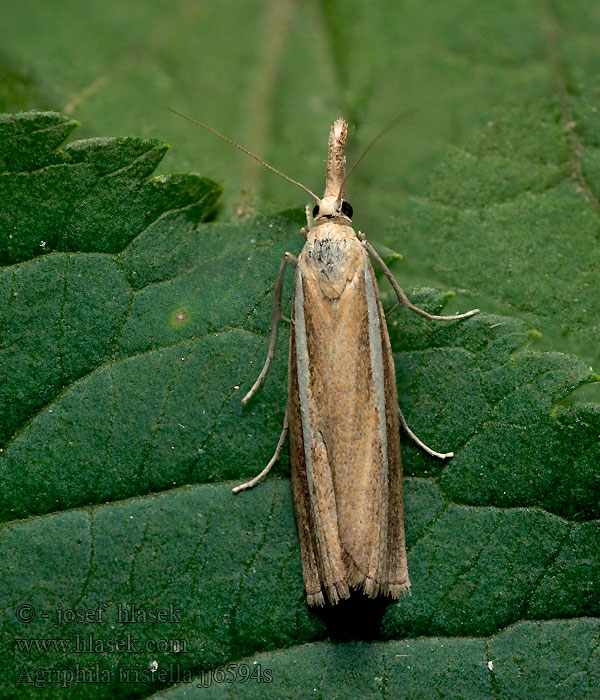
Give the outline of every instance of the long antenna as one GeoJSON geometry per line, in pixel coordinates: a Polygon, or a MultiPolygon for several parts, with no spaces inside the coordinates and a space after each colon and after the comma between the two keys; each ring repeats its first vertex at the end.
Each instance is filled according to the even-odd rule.
{"type": "Polygon", "coordinates": [[[364,150],[358,159],[346,174],[338,192],[337,200],[341,200],[341,195],[346,182],[350,176],[354,171],[366,155],[379,139],[382,137],[400,122],[414,114],[415,110],[411,109],[403,112],[395,118],[374,137],[364,150]]]}
{"type": "Polygon", "coordinates": [[[267,163],[234,141],[223,135],[214,129],[195,119],[183,114],[172,108],[168,107],[169,111],[201,127],[226,142],[234,146],[264,166],[302,189],[319,203],[321,199],[309,189],[301,183],[288,176],[284,173],[267,163]]]}

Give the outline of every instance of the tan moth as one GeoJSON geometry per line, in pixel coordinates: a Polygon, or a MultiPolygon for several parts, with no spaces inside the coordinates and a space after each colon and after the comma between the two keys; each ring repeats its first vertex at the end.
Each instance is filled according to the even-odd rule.
{"type": "Polygon", "coordinates": [[[317,202],[312,212],[307,208],[306,243],[298,258],[286,251],[281,264],[275,290],[270,339],[266,362],[255,384],[241,401],[245,404],[263,382],[274,353],[278,329],[283,278],[287,265],[295,267],[289,354],[287,411],[275,454],[259,475],[232,490],[236,492],[252,487],[267,474],[278,457],[289,431],[292,490],[301,549],[304,582],[309,605],[335,604],[358,590],[370,597],[385,596],[396,599],[410,588],[404,534],[400,425],[417,444],[433,456],[443,459],[454,455],[432,451],[410,431],[399,408],[394,367],[388,331],[369,254],[376,261],[392,285],[400,304],[427,319],[450,322],[478,314],[478,308],[456,316],[435,316],[413,305],[365,236],[352,228],[352,208],[346,198],[346,182],[345,165],[346,123],[339,118],[330,131],[325,193],[322,197],[204,124],[190,120],[230,143],[301,188],[317,202]]]}

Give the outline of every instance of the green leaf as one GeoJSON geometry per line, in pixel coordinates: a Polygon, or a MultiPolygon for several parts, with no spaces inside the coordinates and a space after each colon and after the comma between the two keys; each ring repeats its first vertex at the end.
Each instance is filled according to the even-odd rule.
{"type": "Polygon", "coordinates": [[[432,175],[428,197],[416,199],[411,204],[409,231],[403,251],[416,277],[433,273],[442,284],[458,278],[475,295],[501,303],[535,325],[547,336],[546,347],[558,347],[576,352],[595,364],[600,362],[597,341],[600,315],[598,241],[600,207],[596,183],[598,171],[596,106],[598,90],[582,91],[571,108],[577,120],[577,133],[565,127],[556,104],[534,104],[507,110],[476,132],[466,147],[451,149],[432,175]],[[419,242],[425,239],[436,241],[424,254],[419,242]]]}
{"type": "Polygon", "coordinates": [[[459,697],[488,699],[493,697],[530,698],[593,698],[597,695],[598,672],[589,668],[598,664],[598,621],[584,619],[575,621],[523,622],[493,636],[476,639],[444,638],[435,637],[401,641],[337,645],[330,642],[320,642],[255,656],[204,674],[171,690],[160,692],[152,697],[173,700],[231,698],[236,691],[251,699],[267,697],[288,698],[306,697],[311,693],[318,697],[334,697],[339,699],[397,697],[410,699],[459,697]]]}
{"type": "MultiPolygon", "coordinates": [[[[280,697],[336,693],[341,697],[362,697],[414,686],[414,696],[444,696],[460,687],[464,697],[562,697],[594,697],[600,686],[595,663],[600,595],[599,462],[599,404],[560,405],[572,391],[598,378],[583,361],[571,356],[526,350],[535,333],[525,321],[485,313],[455,324],[436,325],[401,310],[390,321],[401,405],[414,430],[434,448],[457,452],[450,464],[435,462],[404,441],[406,528],[412,595],[386,609],[373,645],[328,641],[341,621],[309,612],[305,602],[286,456],[265,484],[234,497],[230,488],[258,471],[271,456],[284,416],[287,333],[283,330],[267,382],[246,408],[238,401],[257,375],[266,351],[274,275],[284,250],[300,250],[299,213],[236,223],[211,222],[221,188],[196,176],[151,177],[164,145],[135,138],[83,140],[55,149],[74,127],[73,121],[54,113],[25,113],[0,120],[0,152],[5,164],[0,179],[5,205],[0,234],[5,265],[0,271],[2,378],[0,470],[2,641],[6,693],[14,697],[61,696],[65,682],[71,697],[139,697],[185,680],[173,695],[192,698],[199,674],[233,662],[272,669],[273,685],[246,683],[243,692],[280,697]],[[119,619],[119,607],[163,612],[159,621],[119,619]],[[77,669],[93,673],[86,684],[42,669],[77,669]],[[89,618],[70,620],[71,610],[89,618]]],[[[442,309],[452,294],[422,287],[409,293],[414,302],[434,312],[442,309]]],[[[363,637],[365,619],[340,611],[356,625],[351,636],[363,637]]],[[[216,683],[209,692],[219,697],[230,687],[216,683]]]]}

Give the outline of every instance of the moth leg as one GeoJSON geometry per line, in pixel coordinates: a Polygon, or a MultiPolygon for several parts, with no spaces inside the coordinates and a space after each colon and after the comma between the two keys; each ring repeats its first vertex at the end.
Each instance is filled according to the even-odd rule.
{"type": "Polygon", "coordinates": [[[307,221],[307,226],[301,228],[301,232],[304,237],[307,238],[308,232],[312,229],[313,225],[313,219],[311,210],[309,205],[306,205],[305,210],[306,217],[307,221]]]}
{"type": "Polygon", "coordinates": [[[312,211],[310,207],[310,205],[306,205],[305,210],[305,212],[307,220],[307,225],[309,231],[313,228],[314,220],[312,215],[312,211]]]}
{"type": "Polygon", "coordinates": [[[474,309],[462,314],[452,315],[434,315],[412,304],[400,286],[383,260],[368,241],[361,234],[359,237],[363,246],[376,261],[391,284],[397,296],[400,303],[413,312],[426,318],[431,320],[446,321],[454,321],[467,318],[479,313],[480,309],[474,309]]]}
{"type": "Polygon", "coordinates": [[[436,452],[429,447],[418,438],[409,427],[405,419],[399,406],[398,407],[398,413],[400,424],[404,430],[414,442],[432,456],[441,459],[450,458],[454,456],[454,452],[442,453],[436,452]]]}
{"type": "Polygon", "coordinates": [[[242,490],[249,489],[256,485],[260,480],[266,476],[274,464],[278,459],[283,445],[288,432],[288,428],[287,409],[286,410],[283,428],[274,454],[264,469],[256,476],[249,481],[231,489],[233,493],[237,493],[242,490]]]}
{"type": "Polygon", "coordinates": [[[281,299],[283,279],[286,267],[289,264],[296,266],[298,262],[298,258],[289,252],[286,252],[281,263],[275,289],[274,301],[271,320],[271,333],[267,357],[264,365],[256,381],[250,390],[243,398],[241,402],[244,406],[256,391],[266,376],[269,366],[274,355],[278,332],[278,326],[280,319],[284,318],[281,313],[281,299]]]}

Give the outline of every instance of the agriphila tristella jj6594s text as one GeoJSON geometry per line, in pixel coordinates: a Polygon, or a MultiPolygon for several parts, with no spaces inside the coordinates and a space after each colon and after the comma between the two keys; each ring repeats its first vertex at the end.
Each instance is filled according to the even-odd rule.
{"type": "Polygon", "coordinates": [[[376,261],[391,284],[401,304],[427,319],[450,322],[478,314],[478,308],[456,316],[435,316],[413,305],[364,235],[352,229],[352,208],[346,199],[345,176],[345,145],[348,125],[339,118],[330,130],[325,192],[322,198],[209,127],[193,121],[235,146],[308,193],[317,202],[312,211],[307,207],[306,243],[298,258],[286,251],[277,278],[267,358],[259,377],[241,402],[246,403],[262,383],[274,353],[279,320],[282,283],[287,264],[295,267],[289,354],[287,411],[275,454],[259,475],[234,489],[234,493],[253,486],[266,475],[278,457],[289,430],[291,479],[308,605],[335,604],[357,590],[372,598],[383,596],[397,598],[409,589],[403,518],[402,467],[400,449],[400,425],[419,446],[438,459],[453,456],[432,451],[410,431],[399,408],[393,359],[386,323],[369,254],[376,261]]]}

